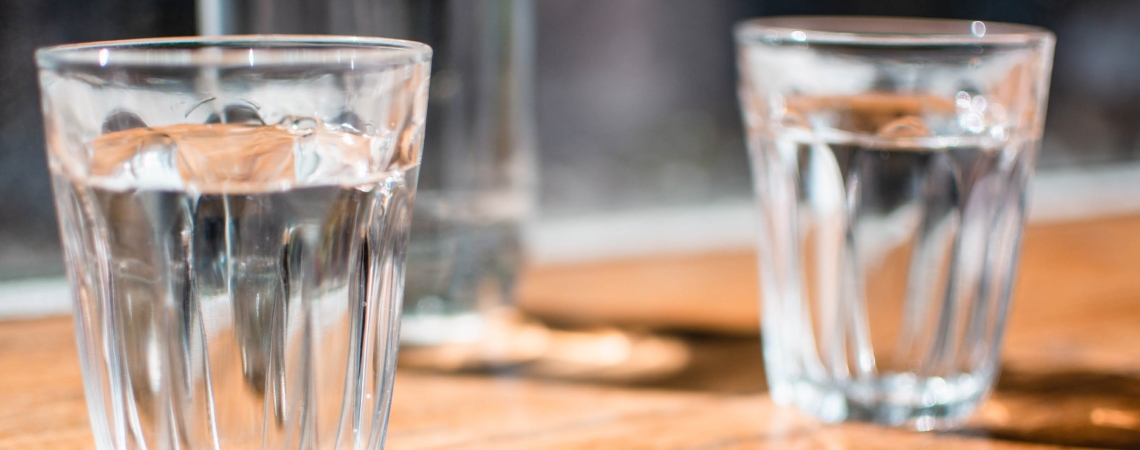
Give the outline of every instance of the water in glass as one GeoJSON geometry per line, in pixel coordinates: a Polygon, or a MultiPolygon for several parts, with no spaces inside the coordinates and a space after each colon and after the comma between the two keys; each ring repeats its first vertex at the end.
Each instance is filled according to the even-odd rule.
{"type": "Polygon", "coordinates": [[[292,116],[275,125],[263,125],[250,110],[250,123],[235,123],[237,112],[225,123],[177,125],[148,128],[127,112],[107,118],[103,135],[88,144],[87,152],[52,152],[54,186],[78,309],[76,316],[90,408],[101,448],[380,448],[386,426],[397,337],[402,278],[400,259],[405,251],[418,157],[385,153],[401,148],[346,124],[338,125],[292,116]],[[89,154],[90,161],[68,160],[74,154],[89,154]]]}
{"type": "Polygon", "coordinates": [[[998,369],[998,354],[1025,212],[1025,188],[1038,142],[993,128],[982,134],[951,133],[970,125],[970,109],[985,101],[962,92],[955,103],[931,97],[902,94],[871,94],[825,98],[787,97],[782,123],[750,134],[756,194],[762,212],[760,243],[765,357],[773,399],[782,404],[796,404],[827,421],[858,419],[930,429],[955,424],[969,415],[988,392],[998,369]]]}

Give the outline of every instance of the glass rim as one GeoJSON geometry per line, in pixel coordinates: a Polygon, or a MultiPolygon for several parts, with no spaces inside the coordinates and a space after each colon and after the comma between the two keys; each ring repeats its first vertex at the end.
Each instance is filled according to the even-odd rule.
{"type": "Polygon", "coordinates": [[[366,67],[387,66],[429,61],[432,55],[431,47],[423,43],[407,40],[371,37],[325,35],[227,35],[130,39],[78,43],[38,48],[35,52],[37,66],[40,70],[67,66],[132,67],[211,67],[218,68],[312,66],[316,65],[366,67]]]}
{"type": "Polygon", "coordinates": [[[736,24],[734,30],[737,41],[743,43],[759,41],[773,43],[806,43],[913,46],[936,45],[969,45],[988,44],[1011,45],[1032,45],[1054,40],[1054,33],[1044,28],[1030,25],[991,21],[902,17],[856,16],[772,16],[745,20],[736,24]]]}

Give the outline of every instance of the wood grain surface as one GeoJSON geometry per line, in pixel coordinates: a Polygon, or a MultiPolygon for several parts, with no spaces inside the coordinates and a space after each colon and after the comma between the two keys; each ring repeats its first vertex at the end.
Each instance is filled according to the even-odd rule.
{"type": "MultiPolygon", "coordinates": [[[[523,309],[553,326],[513,315],[496,348],[459,349],[435,354],[414,348],[403,352],[389,431],[389,449],[749,449],[758,448],[851,449],[906,448],[943,449],[1023,449],[1074,446],[1101,448],[1140,448],[1140,216],[1033,226],[1028,229],[1005,348],[1002,375],[994,395],[964,430],[942,433],[913,433],[864,424],[822,425],[794,411],[775,407],[766,395],[757,332],[755,263],[750,252],[652,258],[533,269],[524,276],[520,292],[523,309]],[[497,364],[472,364],[479,359],[497,364]]],[[[93,449],[70,318],[0,322],[0,449],[93,449]]]]}

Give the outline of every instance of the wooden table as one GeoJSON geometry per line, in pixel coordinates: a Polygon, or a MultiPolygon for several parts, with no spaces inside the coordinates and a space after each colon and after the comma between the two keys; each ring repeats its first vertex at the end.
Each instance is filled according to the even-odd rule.
{"type": "MultiPolygon", "coordinates": [[[[995,394],[965,430],[943,433],[911,433],[865,424],[822,425],[793,411],[775,407],[766,395],[756,329],[755,264],[749,252],[622,261],[535,269],[522,282],[522,306],[534,315],[574,329],[562,330],[523,324],[520,333],[540,333],[547,344],[535,360],[496,368],[454,363],[459,372],[448,374],[415,368],[425,365],[413,351],[398,375],[389,434],[390,449],[684,449],[821,448],[1034,449],[1067,445],[1106,448],[1140,448],[1140,216],[1075,223],[1039,225],[1029,229],[1005,349],[1002,375],[995,394]],[[606,356],[574,360],[575,352],[606,356]],[[614,358],[613,348],[625,351],[614,358]]],[[[0,449],[92,449],[70,318],[0,322],[0,449]]]]}

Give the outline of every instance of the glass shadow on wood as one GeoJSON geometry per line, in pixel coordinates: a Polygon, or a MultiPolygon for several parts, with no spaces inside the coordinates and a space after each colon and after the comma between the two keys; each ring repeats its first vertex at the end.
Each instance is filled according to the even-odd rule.
{"type": "Polygon", "coordinates": [[[961,434],[980,434],[997,439],[1032,443],[1099,448],[1140,448],[1140,375],[1123,373],[1106,373],[1078,370],[1048,373],[1016,370],[1007,367],[1003,371],[994,394],[971,423],[971,427],[957,432],[961,434]]]}
{"type": "MultiPolygon", "coordinates": [[[[488,351],[471,348],[450,350],[447,354],[401,353],[403,369],[441,371],[579,382],[651,389],[745,395],[765,392],[767,388],[763,369],[760,340],[755,337],[702,334],[653,333],[611,328],[583,330],[553,329],[531,322],[523,332],[532,338],[541,335],[546,342],[529,347],[527,359],[518,357],[524,349],[515,349],[515,359],[498,365],[486,364],[487,358],[465,360],[461,355],[488,351]],[[595,359],[600,354],[609,354],[611,359],[595,359]]],[[[1016,442],[1098,448],[1140,448],[1140,376],[1123,373],[1106,373],[1080,370],[1048,373],[1004,367],[995,392],[964,429],[941,434],[980,437],[1016,442]]]]}

